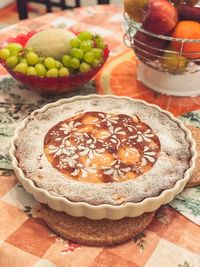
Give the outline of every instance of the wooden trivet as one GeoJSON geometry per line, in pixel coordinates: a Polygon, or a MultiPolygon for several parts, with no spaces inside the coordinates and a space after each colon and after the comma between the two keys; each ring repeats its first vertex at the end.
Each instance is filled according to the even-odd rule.
{"type": "Polygon", "coordinates": [[[197,159],[196,160],[196,166],[192,176],[189,180],[186,185],[186,187],[192,187],[200,185],[200,129],[196,127],[188,125],[185,126],[188,128],[189,128],[196,143],[196,148],[198,155],[197,159]]]}
{"type": "Polygon", "coordinates": [[[92,246],[100,246],[113,245],[121,243],[129,240],[143,231],[151,222],[155,216],[155,212],[146,213],[138,217],[132,218],[127,217],[119,220],[110,220],[106,219],[98,220],[91,220],[87,218],[83,217],[73,217],[63,212],[58,212],[50,208],[46,205],[41,205],[40,216],[51,229],[61,236],[71,241],[82,244],[92,246]]]}

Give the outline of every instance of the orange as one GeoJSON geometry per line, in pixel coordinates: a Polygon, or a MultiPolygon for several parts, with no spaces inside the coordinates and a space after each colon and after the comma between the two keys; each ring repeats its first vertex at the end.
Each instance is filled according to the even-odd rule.
{"type": "Polygon", "coordinates": [[[121,96],[127,96],[139,99],[143,99],[150,103],[156,104],[162,108],[172,112],[176,117],[187,112],[200,108],[200,96],[194,97],[181,97],[169,96],[163,95],[152,90],[143,85],[137,81],[136,72],[137,61],[132,49],[127,49],[121,54],[115,57],[109,59],[108,61],[97,75],[95,81],[96,79],[96,86],[98,94],[111,94],[121,96]]]}
{"type": "Polygon", "coordinates": [[[195,59],[200,58],[200,23],[199,23],[195,21],[182,21],[178,22],[172,34],[172,37],[177,38],[191,39],[195,39],[199,40],[199,43],[186,43],[176,42],[172,42],[172,46],[174,47],[176,51],[180,52],[182,50],[184,56],[191,59],[195,59]]]}

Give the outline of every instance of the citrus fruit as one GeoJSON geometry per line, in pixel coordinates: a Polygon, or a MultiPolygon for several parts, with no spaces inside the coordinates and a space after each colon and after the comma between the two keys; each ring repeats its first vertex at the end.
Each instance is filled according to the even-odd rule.
{"type": "Polygon", "coordinates": [[[189,21],[179,21],[176,26],[172,34],[172,37],[177,38],[192,39],[199,40],[199,42],[195,43],[196,42],[183,42],[185,43],[174,41],[172,42],[172,46],[174,47],[176,51],[180,52],[183,51],[183,56],[184,56],[191,59],[196,59],[200,58],[200,27],[200,23],[195,21],[191,21],[187,20],[189,21]]]}

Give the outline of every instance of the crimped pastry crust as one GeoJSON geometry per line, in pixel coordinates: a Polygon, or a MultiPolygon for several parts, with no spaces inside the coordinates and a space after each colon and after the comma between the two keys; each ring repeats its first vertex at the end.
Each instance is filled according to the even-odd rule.
{"type": "Polygon", "coordinates": [[[186,126],[191,132],[194,139],[196,143],[196,147],[198,155],[196,161],[196,166],[194,171],[191,177],[188,181],[186,185],[186,187],[192,187],[199,186],[200,184],[200,128],[194,127],[195,126],[186,125],[186,126]]]}
{"type": "Polygon", "coordinates": [[[158,196],[164,190],[169,189],[174,187],[177,181],[183,178],[185,172],[189,167],[189,162],[191,158],[190,142],[186,140],[186,134],[184,130],[180,128],[177,122],[172,120],[169,116],[153,107],[148,106],[144,103],[125,98],[119,99],[108,97],[102,99],[94,96],[93,98],[81,99],[67,103],[64,103],[59,106],[53,106],[42,113],[33,113],[29,118],[24,129],[19,134],[19,136],[15,143],[16,149],[15,157],[17,157],[19,166],[23,171],[26,177],[34,181],[35,185],[46,190],[51,194],[55,196],[62,196],[73,202],[85,202],[94,205],[106,204],[117,205],[130,202],[139,202],[146,198],[158,196]],[[147,172],[134,179],[122,182],[103,183],[99,184],[85,183],[68,178],[52,166],[45,156],[43,149],[43,141],[48,130],[58,123],[69,118],[88,111],[107,112],[107,113],[124,114],[131,116],[137,115],[141,121],[147,124],[156,134],[160,141],[161,147],[161,151],[158,159],[152,168],[147,172]]]}

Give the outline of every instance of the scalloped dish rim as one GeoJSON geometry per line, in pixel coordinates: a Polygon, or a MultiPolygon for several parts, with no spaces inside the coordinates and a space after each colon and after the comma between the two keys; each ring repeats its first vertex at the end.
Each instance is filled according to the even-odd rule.
{"type": "MultiPolygon", "coordinates": [[[[145,101],[123,96],[122,98],[136,102],[140,102],[156,109],[160,112],[165,113],[171,120],[175,121],[178,125],[186,134],[186,139],[191,145],[190,149],[191,153],[191,157],[188,168],[185,172],[183,178],[177,181],[173,188],[163,190],[159,196],[146,198],[141,201],[136,203],[132,202],[129,202],[116,206],[110,204],[92,205],[85,202],[73,202],[64,197],[56,196],[51,195],[47,190],[37,187],[32,180],[26,177],[22,169],[18,165],[18,161],[15,155],[16,150],[15,143],[19,136],[19,132],[24,129],[28,121],[28,117],[22,121],[20,125],[16,128],[15,133],[11,141],[10,151],[9,151],[14,171],[17,177],[23,185],[25,189],[35,197],[35,199],[42,203],[47,204],[54,210],[65,212],[72,216],[81,217],[83,216],[95,220],[107,218],[105,219],[117,220],[126,217],[136,217],[141,215],[146,212],[151,212],[159,208],[161,205],[169,203],[174,197],[184,189],[185,185],[191,176],[195,168],[195,161],[197,157],[197,153],[195,148],[196,144],[190,132],[179,119],[175,118],[171,113],[162,109],[156,105],[150,104],[145,101]]],[[[95,98],[104,98],[111,97],[109,98],[119,99],[119,96],[107,95],[103,95],[91,94],[93,95],[81,96],[76,96],[59,100],[48,104],[39,109],[35,110],[32,114],[36,113],[43,113],[48,109],[65,103],[69,103],[74,101],[95,98]]]]}

